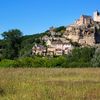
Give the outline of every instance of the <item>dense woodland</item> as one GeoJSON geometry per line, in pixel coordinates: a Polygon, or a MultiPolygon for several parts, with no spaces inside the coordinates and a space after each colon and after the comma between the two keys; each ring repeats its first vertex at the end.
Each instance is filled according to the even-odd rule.
{"type": "MultiPolygon", "coordinates": [[[[45,31],[47,32],[31,35],[29,35],[23,36],[23,34],[20,30],[16,29],[15,29],[4,32],[2,34],[3,39],[0,40],[0,67],[33,67],[49,67],[47,68],[56,67],[64,67],[62,68],[67,67],[65,68],[74,67],[100,67],[100,49],[96,47],[83,47],[85,48],[79,47],[75,47],[75,50],[74,48],[71,54],[70,52],[70,54],[57,57],[48,57],[32,56],[32,47],[36,44],[34,43],[41,44],[45,45],[43,41],[41,41],[41,38],[48,33],[49,30],[45,31]]],[[[57,32],[61,32],[61,31],[66,29],[64,28],[66,27],[62,26],[57,28],[56,29],[57,32]]]]}

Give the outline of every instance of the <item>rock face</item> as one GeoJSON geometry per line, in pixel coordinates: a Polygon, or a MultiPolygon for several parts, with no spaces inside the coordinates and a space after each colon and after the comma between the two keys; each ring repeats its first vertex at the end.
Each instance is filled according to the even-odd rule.
{"type": "Polygon", "coordinates": [[[74,42],[76,42],[84,46],[89,45],[89,46],[93,46],[97,43],[100,43],[100,31],[97,30],[100,30],[100,23],[98,23],[94,22],[93,24],[81,25],[79,26],[75,24],[71,25],[66,28],[66,31],[63,35],[65,38],[70,40],[74,42]]]}
{"type": "Polygon", "coordinates": [[[93,22],[93,18],[91,16],[83,15],[79,18],[81,19],[79,19],[75,22],[77,25],[88,24],[92,24],[93,22]]]}
{"type": "Polygon", "coordinates": [[[90,45],[88,46],[93,46],[98,43],[100,43],[100,12],[97,11],[95,12],[94,13],[93,19],[92,16],[83,15],[76,21],[75,22],[75,23],[71,25],[66,28],[66,31],[63,35],[65,38],[71,40],[72,42],[76,42],[82,45],[83,46],[90,45]]]}

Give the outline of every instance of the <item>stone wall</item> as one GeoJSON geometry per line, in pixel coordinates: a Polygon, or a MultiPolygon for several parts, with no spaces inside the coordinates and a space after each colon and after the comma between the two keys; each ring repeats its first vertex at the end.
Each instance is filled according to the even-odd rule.
{"type": "Polygon", "coordinates": [[[94,19],[93,17],[94,21],[99,22],[100,22],[100,14],[97,10],[95,13],[94,11],[94,17],[93,15],[94,19]]]}
{"type": "Polygon", "coordinates": [[[84,25],[89,24],[91,24],[93,21],[92,17],[90,16],[83,15],[79,18],[81,19],[79,19],[74,23],[80,26],[81,25],[86,24],[84,25]]]}

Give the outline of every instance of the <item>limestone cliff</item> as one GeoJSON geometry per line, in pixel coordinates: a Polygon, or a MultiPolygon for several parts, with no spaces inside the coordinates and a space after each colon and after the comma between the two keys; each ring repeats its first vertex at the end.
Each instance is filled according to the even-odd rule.
{"type": "Polygon", "coordinates": [[[70,39],[71,41],[76,42],[84,46],[89,45],[89,46],[93,46],[98,43],[100,43],[100,23],[94,22],[94,23],[86,25],[79,25],[79,26],[75,24],[71,25],[66,28],[66,31],[63,35],[66,39],[70,39]]]}

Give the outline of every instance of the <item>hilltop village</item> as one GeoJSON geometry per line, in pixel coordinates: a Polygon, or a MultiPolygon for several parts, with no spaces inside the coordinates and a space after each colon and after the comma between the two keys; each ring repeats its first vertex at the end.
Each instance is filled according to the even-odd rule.
{"type": "Polygon", "coordinates": [[[63,30],[60,32],[56,32],[55,28],[53,27],[51,27],[47,34],[42,37],[41,41],[43,41],[45,45],[35,44],[32,49],[32,54],[35,55],[47,56],[46,55],[52,56],[56,55],[54,56],[59,56],[65,54],[67,54],[71,52],[75,46],[85,47],[86,46],[94,46],[99,44],[100,42],[100,13],[97,11],[93,13],[93,18],[92,16],[84,15],[81,16],[80,19],[77,20],[72,24],[66,27],[66,30],[63,31],[63,30]]]}

